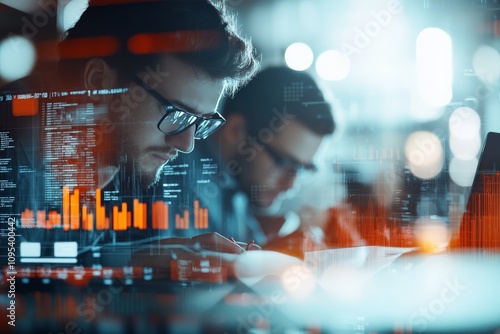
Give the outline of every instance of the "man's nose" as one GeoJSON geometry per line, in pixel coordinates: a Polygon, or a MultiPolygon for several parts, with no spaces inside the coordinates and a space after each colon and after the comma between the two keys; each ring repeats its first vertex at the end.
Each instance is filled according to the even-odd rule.
{"type": "Polygon", "coordinates": [[[194,140],[194,135],[196,128],[195,126],[191,126],[184,131],[176,135],[170,136],[166,136],[166,141],[180,152],[185,153],[189,153],[193,150],[195,145],[194,140]]]}

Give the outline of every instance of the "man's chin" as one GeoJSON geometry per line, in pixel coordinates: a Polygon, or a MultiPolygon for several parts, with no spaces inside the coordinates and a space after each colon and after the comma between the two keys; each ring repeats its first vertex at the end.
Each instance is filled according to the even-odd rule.
{"type": "Polygon", "coordinates": [[[279,196],[275,195],[271,196],[263,196],[251,202],[256,207],[261,209],[264,210],[268,209],[274,206],[279,201],[277,200],[279,196]]]}
{"type": "Polygon", "coordinates": [[[146,183],[144,188],[148,189],[152,188],[159,183],[163,169],[163,166],[165,165],[163,165],[154,173],[149,174],[146,179],[146,183]]]}
{"type": "Polygon", "coordinates": [[[140,161],[139,165],[136,170],[140,171],[141,180],[147,188],[154,186],[160,179],[164,166],[176,159],[177,155],[173,155],[167,160],[158,159],[158,157],[153,154],[149,154],[145,156],[140,161]],[[161,161],[164,163],[159,164],[161,161]]]}
{"type": "Polygon", "coordinates": [[[137,173],[136,179],[138,180],[138,184],[142,189],[146,190],[151,188],[155,186],[160,181],[164,165],[162,165],[156,170],[139,170],[138,175],[137,173]]]}
{"type": "Polygon", "coordinates": [[[269,208],[274,202],[274,198],[273,200],[267,199],[260,199],[252,203],[255,205],[255,206],[264,209],[269,208]]]}
{"type": "MultiPolygon", "coordinates": [[[[141,186],[144,189],[149,189],[153,187],[160,181],[164,166],[173,161],[177,156],[173,156],[172,158],[162,164],[157,167],[154,167],[150,164],[146,170],[143,168],[148,165],[143,164],[141,169],[141,166],[137,166],[135,170],[139,170],[139,174],[140,178],[141,186]]],[[[149,163],[149,161],[146,162],[149,163]]]]}
{"type": "Polygon", "coordinates": [[[280,209],[282,205],[285,198],[286,198],[285,193],[281,192],[280,193],[267,196],[262,196],[255,200],[251,201],[252,209],[256,214],[268,215],[272,215],[277,213],[280,209]]]}

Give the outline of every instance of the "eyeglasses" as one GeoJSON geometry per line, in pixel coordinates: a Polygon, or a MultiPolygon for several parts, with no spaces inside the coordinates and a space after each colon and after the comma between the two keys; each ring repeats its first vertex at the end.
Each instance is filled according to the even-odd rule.
{"type": "Polygon", "coordinates": [[[277,166],[287,169],[296,173],[303,171],[316,172],[318,169],[316,165],[312,163],[303,163],[299,162],[292,158],[285,156],[278,152],[269,145],[261,144],[265,149],[269,155],[273,158],[277,166]]]}
{"type": "Polygon", "coordinates": [[[163,133],[167,135],[176,135],[186,130],[191,126],[195,125],[196,129],[194,135],[194,139],[205,139],[225,124],[226,120],[216,111],[208,117],[200,116],[194,114],[176,107],[168,100],[162,96],[152,88],[150,87],[137,77],[133,78],[133,80],[136,84],[143,88],[162,105],[166,112],[164,116],[160,120],[157,125],[158,129],[163,133]]]}

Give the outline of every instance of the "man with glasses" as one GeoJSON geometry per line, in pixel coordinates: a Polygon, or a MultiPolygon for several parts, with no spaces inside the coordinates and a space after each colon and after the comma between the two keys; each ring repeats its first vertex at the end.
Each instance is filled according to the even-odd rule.
{"type": "Polygon", "coordinates": [[[108,111],[97,118],[98,127],[102,122],[100,134],[102,138],[96,150],[100,170],[97,187],[102,188],[114,181],[122,188],[146,189],[157,182],[159,173],[167,162],[176,158],[178,153],[188,153],[194,148],[194,139],[205,139],[225,123],[216,109],[221,95],[230,95],[254,75],[257,65],[251,45],[239,36],[233,28],[230,17],[208,0],[178,1],[173,0],[118,2],[98,0],[92,1],[75,26],[67,31],[58,49],[61,59],[58,69],[65,86],[82,87],[91,92],[122,88],[124,92],[118,95],[100,96],[94,104],[102,106],[108,111]],[[90,43],[93,49],[86,50],[82,48],[90,43]]]}
{"type": "Polygon", "coordinates": [[[29,117],[17,117],[16,110],[9,112],[8,133],[13,136],[12,179],[18,180],[16,189],[12,189],[12,213],[35,212],[29,223],[38,227],[35,232],[64,240],[77,235],[76,231],[89,234],[89,240],[96,244],[125,239],[143,239],[153,237],[170,237],[174,226],[167,230],[152,226],[154,215],[146,190],[156,183],[163,167],[182,153],[192,152],[196,139],[205,139],[222,126],[226,120],[217,112],[220,97],[231,95],[256,74],[258,64],[252,44],[235,31],[233,18],[226,13],[223,2],[217,4],[209,0],[147,0],[125,1],[92,0],[74,26],[66,31],[57,46],[58,60],[56,71],[37,74],[44,81],[35,90],[51,91],[50,100],[29,117]],[[48,219],[49,212],[60,214],[56,227],[48,233],[44,221],[48,219]],[[140,219],[133,219],[138,215],[136,202],[144,204],[140,219]]]}
{"type": "Polygon", "coordinates": [[[198,145],[194,152],[181,160],[199,162],[207,161],[218,166],[217,172],[212,170],[208,181],[193,183],[186,187],[194,190],[202,205],[208,208],[210,223],[213,229],[239,240],[253,240],[261,245],[278,232],[280,226],[271,226],[255,218],[259,215],[267,215],[279,206],[284,194],[293,188],[298,175],[312,173],[318,169],[312,161],[325,136],[332,134],[335,127],[330,105],[326,102],[321,91],[313,79],[307,73],[295,71],[285,67],[270,67],[262,71],[223,105],[222,113],[226,120],[225,126],[208,140],[198,145]]]}

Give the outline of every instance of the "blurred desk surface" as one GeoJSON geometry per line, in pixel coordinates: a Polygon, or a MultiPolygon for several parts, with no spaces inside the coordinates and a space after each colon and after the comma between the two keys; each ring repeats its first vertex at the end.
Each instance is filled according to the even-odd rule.
{"type": "MultiPolygon", "coordinates": [[[[263,251],[253,251],[240,255],[235,261],[236,279],[223,282],[172,281],[169,276],[129,281],[122,279],[94,280],[81,287],[71,286],[55,279],[48,282],[38,279],[16,279],[16,326],[13,333],[274,333],[307,333],[311,332],[334,333],[384,333],[407,332],[442,333],[497,333],[500,328],[500,254],[459,253],[430,255],[408,253],[381,267],[346,261],[329,266],[315,261],[309,256],[303,261],[278,253],[263,251]]],[[[1,298],[2,314],[1,333],[14,329],[6,324],[8,282],[4,276],[1,298]]],[[[325,261],[320,257],[316,257],[316,261],[325,261]]]]}

